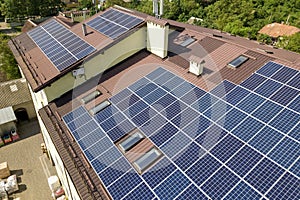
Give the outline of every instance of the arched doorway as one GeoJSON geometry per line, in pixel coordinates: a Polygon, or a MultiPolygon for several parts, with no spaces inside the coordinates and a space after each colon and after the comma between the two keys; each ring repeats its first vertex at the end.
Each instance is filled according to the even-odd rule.
{"type": "Polygon", "coordinates": [[[19,108],[15,110],[15,114],[18,121],[18,122],[27,121],[29,120],[28,114],[25,108],[19,108]]]}

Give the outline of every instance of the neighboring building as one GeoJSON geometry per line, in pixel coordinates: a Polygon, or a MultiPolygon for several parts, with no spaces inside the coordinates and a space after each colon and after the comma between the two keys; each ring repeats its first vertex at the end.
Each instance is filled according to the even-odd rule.
{"type": "Polygon", "coordinates": [[[281,36],[290,36],[299,32],[300,32],[300,29],[296,27],[284,24],[274,23],[264,26],[261,30],[259,30],[260,35],[261,34],[265,34],[273,38],[277,38],[281,36]]]}
{"type": "Polygon", "coordinates": [[[299,199],[300,167],[299,153],[300,89],[299,85],[300,55],[295,53],[262,45],[256,42],[217,31],[164,19],[158,19],[148,15],[116,6],[93,16],[82,23],[75,24],[65,23],[59,16],[49,19],[30,31],[11,40],[9,44],[18,62],[20,69],[29,83],[31,93],[44,140],[49,154],[54,163],[59,177],[69,199],[174,199],[220,199],[224,197],[238,199],[250,197],[272,199],[283,197],[287,199],[299,199]]]}
{"type": "Polygon", "coordinates": [[[0,95],[1,93],[0,109],[8,107],[12,107],[13,110],[16,117],[17,121],[25,121],[36,118],[36,113],[34,109],[33,103],[28,87],[28,83],[27,83],[25,78],[21,78],[21,79],[14,80],[0,83],[0,95]]]}

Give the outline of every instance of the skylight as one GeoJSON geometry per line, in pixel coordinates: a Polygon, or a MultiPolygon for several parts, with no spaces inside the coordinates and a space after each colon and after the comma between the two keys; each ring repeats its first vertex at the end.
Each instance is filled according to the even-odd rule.
{"type": "Polygon", "coordinates": [[[244,56],[243,57],[242,55],[238,57],[230,62],[228,65],[232,67],[236,68],[243,64],[244,62],[248,60],[248,57],[244,56]]]}
{"type": "Polygon", "coordinates": [[[102,94],[99,90],[97,90],[87,95],[81,99],[82,102],[86,104],[87,103],[95,99],[102,94]]]}
{"type": "Polygon", "coordinates": [[[140,173],[141,173],[152,164],[162,155],[154,146],[152,149],[139,158],[133,163],[134,165],[140,173]]]}
{"type": "Polygon", "coordinates": [[[127,152],[129,150],[144,138],[144,137],[141,133],[137,131],[136,133],[135,131],[135,133],[131,135],[119,144],[119,145],[123,152],[127,152]]]}
{"type": "Polygon", "coordinates": [[[93,116],[94,115],[108,106],[112,104],[107,100],[106,100],[96,106],[90,110],[90,112],[93,116]]]}

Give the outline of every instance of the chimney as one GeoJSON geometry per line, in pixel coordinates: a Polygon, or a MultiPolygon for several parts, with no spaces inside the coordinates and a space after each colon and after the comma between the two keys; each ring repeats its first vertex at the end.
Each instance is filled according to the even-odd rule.
{"type": "Polygon", "coordinates": [[[203,68],[205,64],[205,60],[201,59],[201,58],[194,55],[191,55],[189,58],[190,61],[189,72],[195,74],[197,76],[201,75],[203,72],[203,68]]]}
{"type": "Polygon", "coordinates": [[[82,24],[82,28],[83,34],[85,37],[87,34],[86,24],[82,24]]]}

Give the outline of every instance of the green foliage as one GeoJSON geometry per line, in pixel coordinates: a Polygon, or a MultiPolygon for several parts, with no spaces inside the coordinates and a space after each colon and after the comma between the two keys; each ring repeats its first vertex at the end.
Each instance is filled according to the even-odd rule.
{"type": "Polygon", "coordinates": [[[283,37],[282,40],[279,41],[277,45],[279,47],[285,48],[285,49],[299,53],[300,53],[300,33],[297,33],[289,37],[283,37]]]}
{"type": "Polygon", "coordinates": [[[2,34],[0,34],[0,70],[7,75],[6,76],[6,77],[8,80],[20,78],[21,77],[18,69],[17,64],[11,51],[8,45],[8,42],[10,38],[9,36],[2,34]]]}
{"type": "Polygon", "coordinates": [[[42,16],[42,17],[55,15],[66,5],[59,0],[0,0],[1,6],[0,5],[0,10],[2,15],[8,18],[17,19],[32,16],[42,16]]]}

